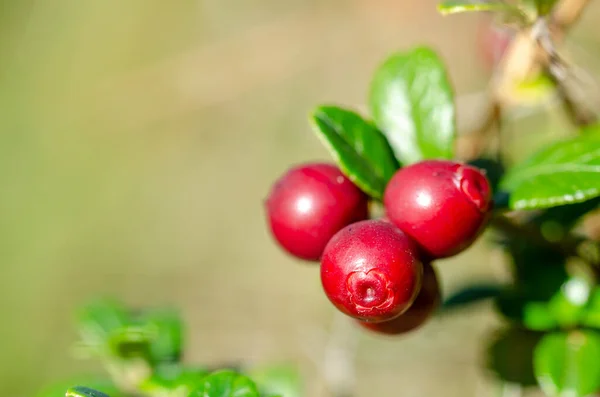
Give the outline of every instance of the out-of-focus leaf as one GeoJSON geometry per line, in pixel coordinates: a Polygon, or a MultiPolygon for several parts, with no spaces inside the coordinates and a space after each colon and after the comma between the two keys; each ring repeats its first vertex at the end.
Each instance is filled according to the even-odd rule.
{"type": "Polygon", "coordinates": [[[113,333],[128,325],[129,321],[128,313],[125,307],[115,301],[107,299],[101,299],[92,302],[82,308],[79,313],[77,320],[83,344],[84,344],[95,350],[102,349],[108,346],[109,339],[113,333]]]}
{"type": "Polygon", "coordinates": [[[183,326],[179,313],[176,310],[163,309],[159,310],[150,310],[142,312],[135,320],[150,333],[149,342],[149,349],[150,359],[154,364],[164,362],[175,362],[181,359],[182,354],[183,326]]]}
{"type": "Polygon", "coordinates": [[[135,325],[128,325],[112,332],[112,333],[108,339],[108,344],[112,352],[118,357],[126,359],[136,357],[141,357],[145,359],[149,359],[149,353],[150,343],[154,337],[153,331],[147,327],[135,325]]]}
{"type": "Polygon", "coordinates": [[[447,75],[445,65],[435,51],[426,47],[418,47],[410,51],[394,54],[385,60],[375,73],[371,86],[369,102],[373,119],[387,138],[398,160],[405,165],[429,158],[451,159],[453,157],[456,128],[453,90],[447,75]]]}
{"type": "Polygon", "coordinates": [[[534,371],[542,390],[550,396],[563,396],[584,397],[600,390],[600,336],[594,331],[572,331],[568,333],[563,332],[548,334],[540,341],[534,352],[534,371]]]}
{"type": "Polygon", "coordinates": [[[248,371],[248,376],[255,381],[262,395],[279,395],[287,397],[299,397],[303,396],[302,378],[297,368],[290,365],[271,365],[264,367],[255,367],[248,371]]]}
{"type": "Polygon", "coordinates": [[[533,369],[533,354],[535,347],[541,338],[543,334],[518,328],[507,328],[497,333],[491,340],[487,348],[487,368],[505,382],[515,383],[525,386],[529,386],[537,384],[533,369]]]}
{"type": "Polygon", "coordinates": [[[313,113],[311,117],[314,131],[329,150],[345,175],[370,196],[381,199],[386,185],[399,166],[385,136],[372,123],[365,120],[355,112],[333,106],[319,106],[313,113]]]}
{"type": "Polygon", "coordinates": [[[225,370],[215,372],[205,377],[198,388],[191,392],[190,397],[260,397],[256,384],[248,377],[232,371],[225,370]]]}
{"type": "Polygon", "coordinates": [[[171,397],[187,397],[191,391],[200,387],[204,379],[208,375],[208,371],[200,368],[191,368],[185,367],[175,364],[164,364],[155,368],[152,376],[143,382],[139,387],[141,391],[153,395],[168,395],[171,397]]]}
{"type": "Polygon", "coordinates": [[[498,310],[506,317],[532,330],[550,330],[558,328],[570,328],[580,324],[583,320],[586,308],[591,291],[591,283],[582,277],[570,277],[550,296],[536,295],[536,292],[528,289],[517,289],[503,294],[496,301],[498,310]]]}

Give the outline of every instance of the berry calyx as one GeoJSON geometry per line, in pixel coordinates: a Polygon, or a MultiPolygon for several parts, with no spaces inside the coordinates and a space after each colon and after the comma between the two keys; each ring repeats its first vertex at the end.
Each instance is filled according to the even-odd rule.
{"type": "Polygon", "coordinates": [[[470,246],[483,229],[489,217],[493,205],[491,188],[488,180],[481,170],[465,164],[446,160],[426,160],[400,169],[391,179],[384,194],[384,202],[387,218],[413,239],[429,260],[453,256],[470,246]]]}
{"type": "Polygon", "coordinates": [[[386,335],[399,335],[416,329],[423,325],[431,316],[435,311],[441,302],[441,295],[438,280],[434,268],[428,263],[423,264],[423,279],[421,289],[414,302],[405,313],[389,321],[376,323],[357,321],[361,326],[374,332],[386,335]]]}
{"type": "Polygon", "coordinates": [[[348,226],[337,233],[326,246],[321,261],[321,279],[324,290],[328,298],[339,310],[348,315],[364,321],[379,322],[393,319],[407,310],[415,299],[421,286],[422,265],[417,255],[417,249],[409,237],[391,223],[379,220],[365,220],[348,226]]]}
{"type": "Polygon", "coordinates": [[[301,259],[316,261],[321,257],[324,248],[333,235],[345,226],[368,217],[368,197],[356,186],[334,165],[325,163],[315,163],[296,166],[288,171],[275,182],[265,202],[268,221],[272,235],[287,252],[301,259]]]}

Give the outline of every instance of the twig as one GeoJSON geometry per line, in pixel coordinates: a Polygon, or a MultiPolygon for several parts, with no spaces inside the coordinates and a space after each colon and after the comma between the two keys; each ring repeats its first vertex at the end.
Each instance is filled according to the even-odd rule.
{"type": "Polygon", "coordinates": [[[574,87],[569,83],[569,79],[573,77],[570,66],[566,62],[558,53],[551,36],[549,27],[545,19],[539,19],[535,26],[535,32],[538,42],[549,58],[546,69],[550,78],[553,80],[567,112],[576,125],[581,126],[589,125],[595,122],[597,117],[593,111],[585,104],[585,100],[575,92],[574,87]]]}

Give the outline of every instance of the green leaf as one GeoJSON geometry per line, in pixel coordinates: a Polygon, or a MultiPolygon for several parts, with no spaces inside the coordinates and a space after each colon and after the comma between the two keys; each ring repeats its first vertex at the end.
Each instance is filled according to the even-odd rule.
{"type": "Polygon", "coordinates": [[[567,204],[582,202],[600,196],[600,127],[572,139],[555,143],[538,152],[522,163],[509,170],[501,183],[501,188],[511,193],[510,206],[514,209],[524,209],[547,208],[567,204]]]}
{"type": "Polygon", "coordinates": [[[392,54],[377,70],[371,85],[369,102],[373,118],[378,126],[386,136],[398,160],[403,164],[411,164],[427,158],[440,158],[449,159],[453,157],[456,131],[455,110],[452,88],[443,62],[432,49],[425,47],[418,47],[409,52],[392,54]]]}
{"type": "Polygon", "coordinates": [[[518,328],[507,328],[496,333],[491,340],[487,348],[487,355],[486,366],[498,377],[506,382],[515,383],[525,386],[531,386],[536,384],[536,380],[533,369],[533,354],[535,347],[541,338],[543,334],[518,328]]]}
{"type": "Polygon", "coordinates": [[[118,357],[126,359],[136,357],[141,357],[145,359],[149,358],[150,341],[154,338],[153,330],[146,327],[135,325],[127,325],[113,331],[108,338],[108,345],[111,351],[118,357]]]}
{"type": "Polygon", "coordinates": [[[515,13],[519,12],[517,8],[509,4],[499,1],[480,2],[464,1],[446,1],[438,4],[438,10],[444,15],[467,12],[471,12],[484,11],[488,12],[501,11],[515,13]]]}
{"type": "Polygon", "coordinates": [[[78,315],[78,325],[83,344],[97,353],[99,353],[106,348],[113,333],[126,326],[129,322],[129,314],[125,307],[115,301],[107,299],[100,299],[90,303],[82,308],[78,315]]]}
{"type": "Polygon", "coordinates": [[[516,321],[531,330],[550,330],[558,328],[570,328],[580,324],[584,316],[590,295],[592,286],[591,281],[582,276],[574,276],[567,279],[550,295],[545,291],[541,294],[530,287],[525,287],[507,292],[499,297],[496,302],[499,311],[507,317],[516,321]]]}
{"type": "Polygon", "coordinates": [[[248,374],[256,383],[259,388],[262,395],[279,395],[287,397],[300,397],[304,395],[300,373],[296,367],[289,365],[271,365],[264,367],[256,367],[251,369],[248,374]]]}
{"type": "Polygon", "coordinates": [[[109,397],[108,395],[101,392],[97,390],[82,386],[77,386],[72,388],[68,389],[65,395],[67,397],[109,397]]]}
{"type": "Polygon", "coordinates": [[[314,131],[327,147],[344,173],[358,186],[366,193],[381,200],[386,185],[399,166],[385,137],[373,124],[365,120],[359,115],[352,111],[333,106],[319,106],[313,113],[311,118],[314,131]]]}
{"type": "Polygon", "coordinates": [[[227,370],[215,372],[205,377],[201,383],[201,385],[190,394],[190,397],[260,397],[259,392],[254,382],[247,377],[233,371],[227,370]]]}
{"type": "Polygon", "coordinates": [[[135,320],[148,330],[151,334],[149,341],[149,350],[150,358],[153,363],[168,362],[174,362],[180,360],[182,353],[183,327],[178,311],[167,309],[143,311],[135,320]]]}
{"type": "Polygon", "coordinates": [[[176,364],[164,364],[156,367],[152,375],[139,386],[140,390],[152,395],[159,395],[180,396],[187,397],[191,391],[200,387],[204,379],[208,375],[208,371],[200,368],[192,368],[182,367],[176,364]]]}
{"type": "Polygon", "coordinates": [[[585,309],[582,320],[581,321],[582,325],[589,327],[596,328],[600,329],[600,288],[596,287],[592,292],[586,308],[585,309]]]}
{"type": "Polygon", "coordinates": [[[556,333],[545,335],[534,351],[534,369],[538,382],[545,393],[552,396],[584,397],[596,392],[600,387],[600,335],[591,331],[573,331],[569,333],[556,333]]]}
{"type": "Polygon", "coordinates": [[[553,296],[549,303],[549,308],[557,322],[561,326],[566,328],[575,326],[580,324],[584,315],[587,304],[591,294],[592,285],[590,281],[582,277],[572,277],[562,285],[559,292],[553,296]]]}

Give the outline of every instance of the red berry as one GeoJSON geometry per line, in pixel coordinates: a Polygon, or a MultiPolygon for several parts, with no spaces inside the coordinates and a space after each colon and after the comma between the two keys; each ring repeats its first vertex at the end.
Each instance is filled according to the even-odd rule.
{"type": "Polygon", "coordinates": [[[491,211],[492,201],[490,183],[479,169],[465,164],[444,160],[426,160],[400,169],[391,179],[384,194],[384,201],[387,217],[417,243],[428,259],[450,257],[469,247],[483,229],[491,211]]]}
{"type": "Polygon", "coordinates": [[[319,260],[324,248],[333,235],[345,226],[368,217],[368,197],[347,178],[343,174],[335,165],[318,163],[302,165],[292,168],[275,183],[270,192],[266,201],[266,209],[271,231],[274,237],[285,250],[296,257],[307,260],[319,260]]]}
{"type": "Polygon", "coordinates": [[[421,289],[414,302],[405,313],[387,322],[373,323],[358,321],[363,327],[375,332],[388,335],[397,335],[411,331],[419,327],[425,323],[437,308],[441,302],[441,295],[437,277],[434,269],[429,263],[425,263],[423,267],[423,280],[421,289]]]}
{"type": "Polygon", "coordinates": [[[325,249],[321,262],[321,279],[324,290],[329,299],[339,310],[348,315],[366,321],[379,322],[389,320],[403,313],[413,302],[421,286],[422,265],[417,255],[417,250],[414,244],[404,233],[391,223],[378,220],[365,220],[345,227],[332,238],[325,249]]]}

